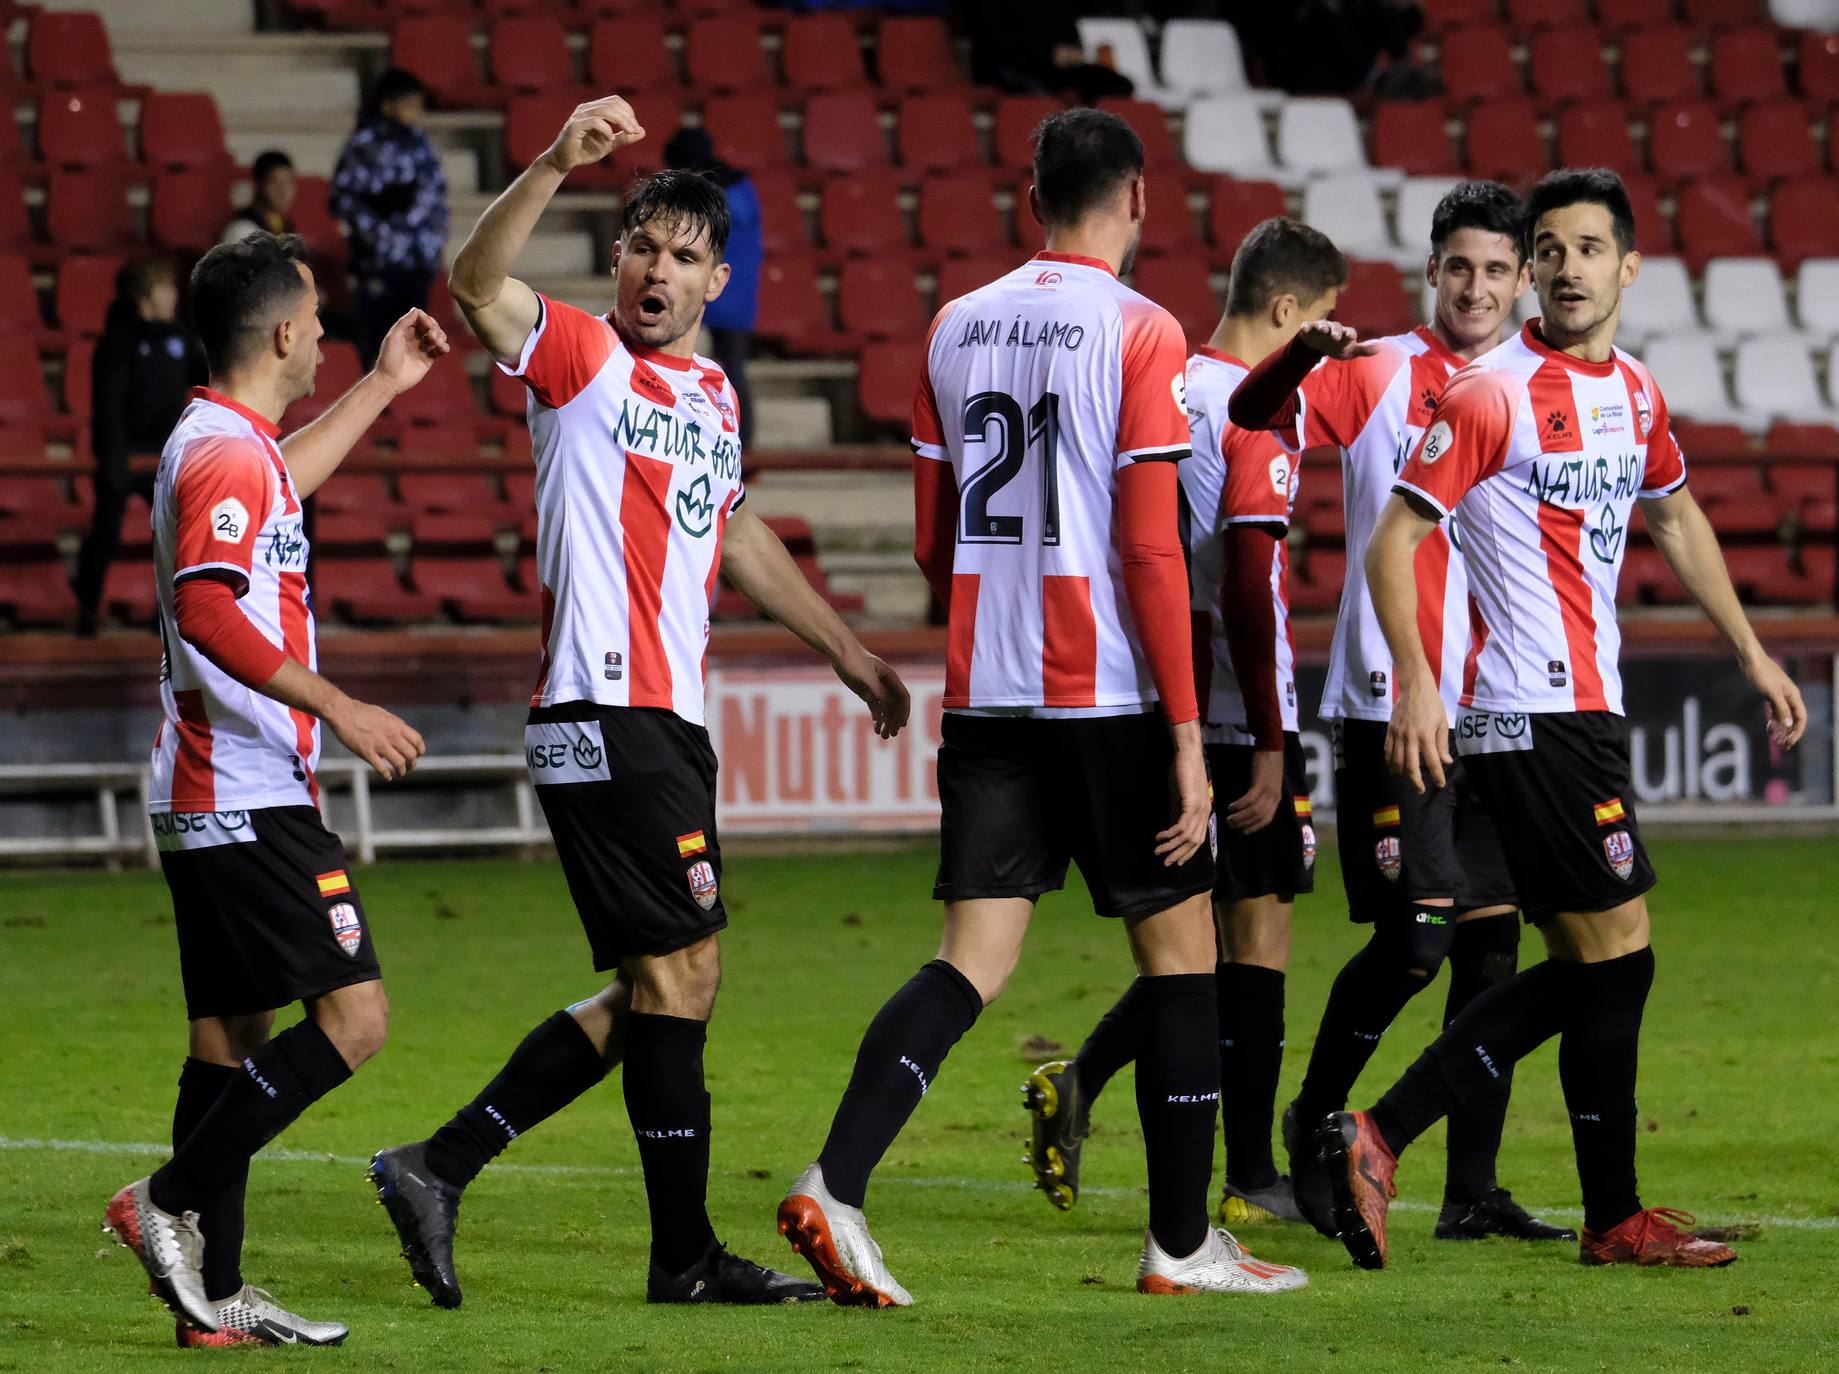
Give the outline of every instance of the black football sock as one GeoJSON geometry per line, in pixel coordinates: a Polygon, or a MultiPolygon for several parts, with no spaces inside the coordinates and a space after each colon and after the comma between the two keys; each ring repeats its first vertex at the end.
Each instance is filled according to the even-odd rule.
{"type": "MultiPolygon", "coordinates": [[[[1496,1166],[1511,1089],[1512,1067],[1504,1066],[1501,1078],[1482,1087],[1467,1101],[1451,1111],[1448,1121],[1445,1204],[1474,1202],[1496,1186],[1496,1166]]],[[[1450,981],[1444,1020],[1445,1029],[1477,995],[1516,973],[1520,930],[1519,916],[1512,912],[1456,923],[1449,961],[1450,981]]]]}
{"type": "Polygon", "coordinates": [[[1251,964],[1221,963],[1216,969],[1221,1066],[1221,1111],[1224,1128],[1227,1179],[1242,1189],[1255,1190],[1272,1186],[1279,1178],[1272,1152],[1272,1119],[1284,1048],[1284,971],[1251,964]]]}
{"type": "Polygon", "coordinates": [[[1094,1101],[1114,1074],[1136,1057],[1140,1039],[1140,1010],[1138,996],[1138,982],[1133,982],[1093,1028],[1074,1060],[1080,1091],[1087,1103],[1094,1101]]]}
{"type": "Polygon", "coordinates": [[[1564,1028],[1559,1051],[1559,1073],[1571,1122],[1587,1229],[1602,1233],[1642,1210],[1636,1182],[1636,1086],[1639,1036],[1645,1003],[1653,981],[1655,962],[1651,947],[1604,962],[1578,965],[1574,1008],[1564,1028]]]}
{"type": "Polygon", "coordinates": [[[1297,1101],[1299,1120],[1312,1130],[1326,1114],[1343,1109],[1353,1085],[1379,1045],[1382,1035],[1406,1004],[1429,983],[1429,979],[1411,969],[1396,942],[1378,932],[1350,958],[1336,978],[1325,1007],[1297,1101]]]}
{"type": "Polygon", "coordinates": [[[984,1005],[976,989],[962,973],[945,960],[936,959],[924,966],[884,1004],[865,1032],[850,1079],[818,1159],[828,1191],[846,1205],[862,1207],[870,1175],[932,1083],[950,1050],[975,1022],[984,1005]]]}
{"type": "Polygon", "coordinates": [[[588,1036],[570,1013],[560,1010],[530,1032],[483,1091],[444,1125],[427,1141],[427,1163],[436,1175],[456,1188],[465,1188],[511,1141],[562,1109],[604,1078],[608,1069],[588,1036]]]}
{"type": "MultiPolygon", "coordinates": [[[[246,1159],[221,1179],[221,1186],[201,1211],[199,1225],[205,1242],[203,1272],[206,1296],[215,1303],[235,1296],[243,1286],[240,1263],[244,1232],[245,1197],[248,1168],[246,1159]]],[[[175,1152],[182,1146],[237,1075],[240,1069],[187,1057],[178,1082],[179,1091],[173,1119],[172,1138],[175,1152]]]]}
{"type": "Polygon", "coordinates": [[[683,1273],[704,1255],[715,1238],[706,1208],[711,1126],[710,1098],[704,1087],[703,1058],[707,1027],[704,1021],[666,1015],[630,1013],[623,1077],[624,1098],[640,1155],[650,1215],[652,1263],[669,1274],[683,1273]]]}
{"type": "Polygon", "coordinates": [[[1149,1194],[1149,1228],[1164,1251],[1178,1259],[1193,1254],[1205,1240],[1209,1223],[1208,1196],[1213,1174],[1214,1116],[1218,1104],[1219,1072],[1217,985],[1212,973],[1140,977],[1141,1025],[1135,1092],[1145,1145],[1149,1194]]]}
{"type": "Polygon", "coordinates": [[[282,1132],[312,1104],[352,1075],[341,1053],[310,1016],[275,1037],[245,1061],[171,1159],[151,1176],[149,1190],[156,1205],[169,1212],[204,1211],[210,1200],[239,1169],[246,1171],[249,1159],[282,1132]]]}
{"type": "Polygon", "coordinates": [[[1512,1065],[1563,1029],[1574,992],[1575,965],[1549,959],[1484,991],[1469,1004],[1372,1109],[1374,1125],[1395,1155],[1438,1120],[1470,1097],[1499,1081],[1512,1065]]]}

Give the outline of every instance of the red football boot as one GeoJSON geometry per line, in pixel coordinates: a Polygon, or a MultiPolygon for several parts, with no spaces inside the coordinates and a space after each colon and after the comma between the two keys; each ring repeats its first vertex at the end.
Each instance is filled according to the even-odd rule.
{"type": "Polygon", "coordinates": [[[1397,1196],[1393,1178],[1398,1163],[1367,1112],[1341,1112],[1328,1115],[1318,1133],[1321,1160],[1330,1182],[1333,1218],[1339,1237],[1357,1265],[1368,1270],[1386,1266],[1386,1221],[1390,1198],[1397,1196]]]}
{"type": "Polygon", "coordinates": [[[1697,1219],[1687,1212],[1669,1208],[1649,1208],[1630,1217],[1602,1234],[1585,1228],[1580,1239],[1580,1263],[1587,1265],[1628,1264],[1693,1268],[1727,1266],[1738,1258],[1737,1253],[1726,1245],[1698,1237],[1688,1229],[1697,1219]]]}

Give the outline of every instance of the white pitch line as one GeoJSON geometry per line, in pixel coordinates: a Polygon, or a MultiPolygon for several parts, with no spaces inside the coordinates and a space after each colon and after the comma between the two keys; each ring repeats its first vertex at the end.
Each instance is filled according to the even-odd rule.
{"type": "MultiPolygon", "coordinates": [[[[0,1136],[0,1151],[96,1154],[163,1158],[171,1153],[171,1146],[159,1143],[0,1136]]],[[[492,1163],[492,1172],[536,1176],[637,1177],[642,1171],[635,1166],[492,1163]]],[[[1032,1192],[1034,1186],[1018,1180],[1000,1180],[885,1176],[877,1180],[878,1184],[991,1192],[1032,1192]]],[[[294,1163],[326,1163],[363,1168],[371,1162],[369,1158],[273,1147],[262,1151],[262,1159],[294,1163]]],[[[1746,1224],[1793,1229],[1839,1230],[1839,1218],[1750,1216],[1713,1224],[1746,1224]]],[[[1080,1191],[1090,1196],[1116,1198],[1143,1196],[1143,1189],[1087,1187],[1080,1191]]],[[[1439,1210],[1435,1204],[1396,1199],[1391,1205],[1396,1210],[1430,1213],[1439,1210]]],[[[1581,1218],[1581,1209],[1568,1207],[1538,1208],[1539,1214],[1570,1219],[1581,1218]]],[[[717,1171],[731,1177],[742,1177],[741,1172],[717,1171]]]]}

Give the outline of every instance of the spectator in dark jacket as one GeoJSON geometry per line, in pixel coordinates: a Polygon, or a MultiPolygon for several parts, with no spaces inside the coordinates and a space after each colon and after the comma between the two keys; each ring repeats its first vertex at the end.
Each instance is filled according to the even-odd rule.
{"type": "Polygon", "coordinates": [[[347,225],[358,349],[367,367],[373,362],[379,343],[393,323],[411,308],[426,308],[433,279],[442,262],[448,228],[447,185],[441,163],[429,138],[419,126],[426,110],[426,90],[412,74],[393,68],[379,77],[358,127],[342,150],[331,185],[331,209],[347,225]]]}
{"type": "Polygon", "coordinates": [[[294,164],[285,152],[269,150],[259,154],[252,165],[251,176],[253,194],[250,204],[234,213],[219,239],[223,243],[238,242],[251,233],[261,231],[279,235],[291,234],[296,231],[289,213],[297,191],[297,176],[294,164]]]}
{"type": "Polygon", "coordinates": [[[1130,97],[1135,87],[1130,80],[1107,65],[1086,61],[1077,25],[1075,9],[1064,0],[1007,0],[1000,4],[972,0],[962,11],[971,46],[973,80],[1019,94],[1073,95],[1086,104],[1103,97],[1130,97]]]}
{"type": "Polygon", "coordinates": [[[116,290],[93,361],[91,433],[96,466],[94,522],[80,552],[74,587],[79,605],[79,634],[95,634],[106,572],[117,551],[126,504],[135,491],[151,502],[154,475],[132,472],[131,457],[137,454],[158,455],[187,402],[190,388],[205,382],[208,374],[198,345],[178,321],[179,286],[174,264],[162,259],[141,259],[128,262],[117,275],[116,290]]]}

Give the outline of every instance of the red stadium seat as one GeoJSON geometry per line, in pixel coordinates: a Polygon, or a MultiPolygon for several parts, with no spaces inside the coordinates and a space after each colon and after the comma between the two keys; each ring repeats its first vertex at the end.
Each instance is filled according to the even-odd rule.
{"type": "Polygon", "coordinates": [[[1654,111],[1649,124],[1649,144],[1650,158],[1655,173],[1663,178],[1681,181],[1726,173],[1731,170],[1730,154],[1723,137],[1720,118],[1712,106],[1704,102],[1687,102],[1668,105],[1654,111]]]}
{"type": "Polygon", "coordinates": [[[1660,551],[1647,544],[1631,544],[1626,550],[1618,589],[1619,599],[1631,599],[1645,605],[1675,605],[1688,603],[1690,598],[1673,573],[1660,551]]]}
{"type": "Polygon", "coordinates": [[[1627,177],[1642,174],[1646,168],[1635,145],[1626,110],[1618,99],[1576,103],[1565,108],[1557,119],[1557,164],[1563,166],[1606,166],[1627,177]]]}
{"type": "Polygon", "coordinates": [[[1759,601],[1790,605],[1828,604],[1834,596],[1832,550],[1806,545],[1795,556],[1781,546],[1748,547],[1737,545],[1724,548],[1725,559],[1733,581],[1746,601],[1759,601]]]}
{"type": "Polygon", "coordinates": [[[1785,513],[1783,501],[1764,490],[1761,469],[1748,464],[1701,463],[1693,468],[1690,478],[1690,487],[1719,533],[1761,534],[1775,532],[1785,513]]]}
{"type": "Polygon", "coordinates": [[[1765,0],[1681,0],[1682,13],[1686,24],[1702,29],[1718,31],[1768,23],[1765,0]]]}
{"type": "Polygon", "coordinates": [[[401,502],[417,515],[430,513],[451,514],[475,514],[488,512],[498,504],[498,497],[489,475],[482,472],[404,472],[397,475],[397,488],[401,502]]]}
{"type": "Polygon", "coordinates": [[[1573,28],[1588,25],[1591,17],[1585,0],[1506,0],[1507,21],[1516,32],[1524,33],[1561,28],[1573,28]]]}
{"type": "Polygon", "coordinates": [[[1316,547],[1309,550],[1301,568],[1292,567],[1291,585],[1293,602],[1297,610],[1307,613],[1331,613],[1339,606],[1342,590],[1347,574],[1346,550],[1329,547],[1316,547]]]}
{"type": "MultiPolygon", "coordinates": [[[[397,454],[405,460],[469,461],[477,456],[479,447],[474,427],[459,408],[455,397],[456,412],[445,414],[431,423],[405,426],[399,430],[396,440],[397,454]]],[[[456,488],[450,504],[438,507],[447,510],[470,510],[471,494],[471,488],[466,486],[478,473],[460,477],[439,479],[447,486],[456,488]]],[[[496,500],[488,479],[483,487],[485,501],[490,503],[496,500]]]]}
{"type": "Polygon", "coordinates": [[[58,87],[115,86],[121,83],[112,60],[107,32],[101,16],[95,13],[44,10],[33,17],[26,39],[26,73],[36,82],[58,87]]]}
{"type": "Polygon", "coordinates": [[[718,156],[724,161],[751,174],[784,169],[789,163],[785,134],[779,125],[777,110],[772,97],[758,94],[744,94],[712,99],[704,107],[704,127],[708,130],[718,156]]]}
{"type": "Polygon", "coordinates": [[[1708,68],[1712,92],[1729,107],[1760,100],[1781,99],[1787,95],[1786,80],[1778,33],[1775,29],[1756,27],[1716,34],[1710,45],[1708,68]]]}
{"type": "Polygon", "coordinates": [[[1514,98],[1477,106],[1468,114],[1465,141],[1465,167],[1471,176],[1521,184],[1540,175],[1550,166],[1536,111],[1529,101],[1514,98]]]}
{"type": "Polygon", "coordinates": [[[1504,29],[1492,26],[1456,29],[1445,35],[1442,42],[1440,65],[1448,101],[1455,106],[1464,107],[1486,102],[1516,99],[1525,93],[1520,71],[1514,60],[1508,36],[1504,29]]]}
{"type": "Polygon", "coordinates": [[[856,23],[852,16],[836,11],[794,16],[787,24],[780,54],[785,83],[794,90],[809,92],[842,89],[864,84],[867,79],[856,23]]]}
{"type": "Polygon", "coordinates": [[[1457,27],[1494,24],[1501,18],[1496,0],[1422,0],[1421,7],[1425,16],[1425,29],[1432,34],[1441,33],[1457,27]]]}
{"type": "MultiPolygon", "coordinates": [[[[592,88],[580,87],[513,96],[506,108],[505,129],[505,150],[508,161],[516,168],[525,168],[545,153],[578,104],[595,97],[592,88]]],[[[634,146],[630,155],[623,150],[611,158],[578,168],[570,174],[568,185],[577,189],[618,189],[629,177],[632,169],[628,160],[643,150],[655,156],[656,147],[646,148],[654,140],[650,139],[634,146]]]]}
{"type": "Polygon", "coordinates": [[[87,424],[92,411],[93,362],[96,346],[94,341],[78,340],[68,344],[65,353],[62,387],[63,412],[80,424],[87,424]]]}
{"type": "Polygon", "coordinates": [[[328,559],[315,560],[315,604],[333,608],[344,618],[359,624],[406,624],[438,618],[442,607],[438,596],[406,589],[399,583],[392,560],[386,558],[328,559]]]}
{"type": "Polygon", "coordinates": [[[445,558],[416,556],[412,564],[412,579],[427,594],[435,594],[458,620],[479,622],[518,622],[538,620],[540,607],[537,595],[511,589],[496,557],[445,558]]]}
{"type": "Polygon", "coordinates": [[[390,64],[407,71],[423,82],[438,105],[449,108],[462,108],[496,104],[500,98],[482,76],[472,43],[470,24],[452,15],[422,15],[399,18],[391,29],[390,64]]]}
{"type": "Polygon", "coordinates": [[[1626,35],[1622,45],[1620,71],[1623,92],[1631,101],[1645,105],[1697,100],[1704,94],[1698,70],[1693,60],[1694,39],[1689,31],[1678,25],[1668,24],[1626,35]]]}
{"type": "Polygon", "coordinates": [[[1620,33],[1629,29],[1649,28],[1672,23],[1675,17],[1673,0],[1595,0],[1597,21],[1612,33],[1620,33]]]}
{"type": "Polygon", "coordinates": [[[897,141],[900,163],[910,170],[927,173],[950,172],[982,163],[982,155],[969,101],[954,90],[909,96],[903,101],[898,114],[897,141]]]}
{"type": "Polygon", "coordinates": [[[999,168],[1014,169],[1031,167],[1033,158],[1033,138],[1036,129],[1045,118],[1066,107],[1063,101],[1047,96],[1003,96],[997,103],[994,116],[995,138],[995,158],[999,168]]]}
{"type": "Polygon", "coordinates": [[[432,367],[421,383],[396,397],[386,413],[399,423],[428,427],[457,423],[472,423],[481,418],[466,371],[454,359],[448,365],[432,367]]]}
{"type": "Polygon", "coordinates": [[[52,242],[64,251],[116,252],[137,242],[133,219],[125,195],[126,189],[117,173],[96,169],[54,172],[47,195],[46,208],[47,229],[52,242]]]}
{"type": "Polygon", "coordinates": [[[857,382],[858,404],[865,417],[878,423],[905,426],[910,423],[917,383],[926,358],[925,345],[906,342],[876,342],[864,348],[859,362],[857,382]]]}
{"type": "Polygon", "coordinates": [[[888,166],[888,144],[880,123],[875,98],[867,89],[816,93],[806,103],[803,122],[804,161],[814,169],[828,173],[854,173],[888,166]]]}
{"type": "Polygon", "coordinates": [[[1680,189],[1676,218],[1681,251],[1695,275],[1714,257],[1762,255],[1763,247],[1750,208],[1747,190],[1740,178],[1721,176],[1694,180],[1680,189]]]}
{"type": "Polygon", "coordinates": [[[0,167],[16,167],[28,160],[24,141],[21,134],[11,100],[0,100],[0,167]]]}
{"type": "Polygon", "coordinates": [[[1355,260],[1349,263],[1350,275],[1348,285],[1339,296],[1334,315],[1336,319],[1355,325],[1363,336],[1372,337],[1403,333],[1418,323],[1418,311],[1406,294],[1404,280],[1398,268],[1389,263],[1355,260]]]}
{"type": "Polygon", "coordinates": [[[36,247],[29,223],[23,189],[17,177],[7,169],[0,166],[0,252],[30,252],[36,247]]]}
{"type": "Polygon", "coordinates": [[[558,19],[548,14],[529,14],[500,19],[491,29],[489,48],[490,69],[495,86],[520,93],[554,90],[574,86],[577,81],[573,60],[568,48],[566,33],[558,19]]]}
{"type": "MultiPolygon", "coordinates": [[[[1839,430],[1828,424],[1776,421],[1769,429],[1764,446],[1770,455],[1807,455],[1822,458],[1839,457],[1839,430]]],[[[1810,468],[1774,465],[1770,473],[1770,486],[1778,502],[1785,507],[1797,504],[1803,499],[1830,501],[1835,498],[1835,470],[1829,467],[1810,468]]],[[[1696,473],[1691,482],[1696,489],[1699,485],[1696,473]]]]}
{"type": "MultiPolygon", "coordinates": [[[[380,513],[390,528],[405,528],[412,517],[409,508],[392,496],[382,474],[374,472],[341,472],[320,489],[314,498],[318,512],[343,514],[373,511],[380,513]]],[[[294,427],[291,410],[284,423],[284,431],[294,427]]]]}
{"type": "Polygon", "coordinates": [[[1459,165],[1445,122],[1445,111],[1441,101],[1425,100],[1412,102],[1382,102],[1375,108],[1371,127],[1372,137],[1371,158],[1375,165],[1398,169],[1411,176],[1451,176],[1457,174],[1459,165]]]}
{"type": "MultiPolygon", "coordinates": [[[[88,520],[89,509],[82,504],[71,500],[60,480],[54,477],[24,476],[0,476],[0,514],[29,517],[50,528],[72,527],[76,522],[88,520]]],[[[13,427],[9,426],[5,432],[14,433],[13,427]]]]}
{"type": "Polygon", "coordinates": [[[347,256],[347,246],[342,225],[332,213],[329,204],[329,185],[324,177],[298,176],[296,197],[291,212],[297,230],[305,240],[312,256],[343,263],[347,256]]]}
{"type": "Polygon", "coordinates": [[[122,264],[120,257],[71,256],[60,261],[54,299],[55,314],[60,328],[67,333],[91,338],[100,337],[108,309],[114,297],[114,279],[122,264]]]}
{"type": "Polygon", "coordinates": [[[233,162],[225,141],[223,124],[214,98],[205,93],[153,93],[140,102],[139,139],[143,163],[172,170],[200,168],[222,168],[233,162]]]}
{"type": "Polygon", "coordinates": [[[1195,215],[1188,205],[1184,193],[1172,188],[1161,196],[1144,223],[1139,244],[1139,252],[1150,257],[1172,254],[1190,254],[1204,256],[1205,248],[1195,215]]]}
{"type": "Polygon", "coordinates": [[[1839,105],[1839,34],[1810,31],[1801,34],[1798,66],[1800,91],[1805,98],[1828,107],[1839,105]]]}
{"type": "Polygon", "coordinates": [[[849,260],[841,268],[838,292],[838,313],[843,329],[858,340],[923,338],[928,326],[928,316],[914,281],[913,266],[904,259],[892,261],[871,258],[849,260]]]}
{"type": "Polygon", "coordinates": [[[1744,171],[1754,179],[1777,180],[1817,176],[1822,169],[1809,108],[1795,100],[1785,99],[1746,108],[1739,117],[1737,143],[1744,171]]]}
{"type": "MultiPolygon", "coordinates": [[[[1002,212],[995,207],[988,178],[974,173],[951,177],[929,177],[920,185],[917,224],[920,243],[927,248],[960,257],[1007,253],[1012,241],[1002,212]]],[[[1019,209],[1025,217],[1026,207],[1019,209]]]]}
{"type": "Polygon", "coordinates": [[[46,330],[28,264],[22,257],[4,256],[0,258],[0,336],[33,338],[46,330]]]}
{"type": "Polygon", "coordinates": [[[848,343],[834,325],[818,283],[815,266],[809,258],[791,256],[768,260],[762,268],[756,330],[758,336],[794,354],[830,354],[843,351],[848,343]]]}
{"type": "Polygon", "coordinates": [[[1676,416],[1672,420],[1672,428],[1678,442],[1688,455],[1731,454],[1747,455],[1754,450],[1748,435],[1740,425],[1723,422],[1702,422],[1676,416]]]}
{"type": "Polygon", "coordinates": [[[1817,177],[1804,180],[1785,182],[1777,187],[1771,197],[1769,215],[1771,244],[1776,258],[1786,270],[1794,270],[1806,259],[1817,257],[1839,257],[1839,183],[1830,178],[1817,177]]]}
{"type": "Polygon", "coordinates": [[[163,172],[153,182],[148,224],[153,242],[160,247],[182,253],[200,255],[216,244],[230,215],[229,168],[222,168],[163,172]]]}
{"type": "Polygon", "coordinates": [[[1145,168],[1151,171],[1184,168],[1183,160],[1170,133],[1167,118],[1161,107],[1151,102],[1137,99],[1107,98],[1100,101],[1102,108],[1123,118],[1137,134],[1144,146],[1145,168]]]}
{"type": "MultiPolygon", "coordinates": [[[[104,578],[101,599],[102,606],[125,623],[138,626],[148,626],[154,622],[157,612],[156,580],[152,562],[144,560],[127,561],[119,558],[110,564],[104,578]]],[[[124,534],[130,526],[130,519],[124,519],[124,534]]]]}
{"type": "Polygon", "coordinates": [[[283,432],[290,432],[303,426],[316,418],[362,377],[364,371],[354,345],[341,340],[322,340],[320,344],[321,360],[316,376],[314,394],[294,402],[283,418],[283,432]]]}
{"type": "Polygon", "coordinates": [[[876,63],[881,84],[891,89],[908,92],[933,91],[962,84],[950,33],[944,20],[929,16],[888,16],[882,23],[878,36],[876,63]]]}
{"type": "Polygon", "coordinates": [[[869,173],[846,177],[833,177],[824,185],[819,216],[820,231],[825,247],[835,253],[903,256],[909,244],[904,215],[899,204],[901,181],[894,173],[869,173]]]}
{"type": "Polygon", "coordinates": [[[494,366],[488,374],[488,387],[489,407],[493,413],[503,417],[522,420],[527,416],[527,391],[520,379],[507,375],[494,366]]]}
{"type": "Polygon", "coordinates": [[[1529,71],[1533,92],[1543,100],[1550,102],[1605,99],[1614,93],[1609,68],[1604,56],[1602,35],[1582,23],[1576,28],[1546,29],[1534,35],[1530,44],[1529,71]]]}
{"type": "Polygon", "coordinates": [[[752,178],[761,213],[764,252],[769,259],[784,253],[808,253],[813,245],[804,212],[799,203],[799,189],[791,174],[769,172],[752,178]]]}
{"type": "Polygon", "coordinates": [[[127,160],[124,132],[116,113],[116,93],[110,88],[91,87],[78,90],[61,90],[48,93],[40,104],[38,130],[39,152],[45,162],[65,167],[111,165],[127,160]]]}
{"type": "Polygon", "coordinates": [[[8,567],[6,576],[0,579],[0,607],[17,628],[65,629],[75,622],[77,609],[70,581],[60,561],[46,561],[8,567]]]}
{"type": "Polygon", "coordinates": [[[1288,213],[1286,198],[1281,187],[1269,182],[1244,182],[1222,179],[1215,183],[1209,206],[1209,235],[1218,258],[1230,259],[1247,233],[1261,221],[1288,213]]]}
{"type": "Polygon", "coordinates": [[[753,13],[701,18],[691,21],[686,34],[687,73],[690,85],[698,90],[719,93],[730,93],[761,89],[772,83],[761,41],[761,21],[753,13]]]}
{"type": "Polygon", "coordinates": [[[1209,270],[1204,262],[1192,257],[1149,258],[1138,263],[1132,281],[1133,288],[1168,310],[1182,327],[1190,352],[1208,339],[1218,323],[1221,304],[1212,289],[1209,270]]]}
{"type": "Polygon", "coordinates": [[[588,36],[587,65],[589,84],[609,90],[627,89],[639,92],[679,85],[676,57],[668,45],[666,29],[661,19],[655,14],[602,18],[594,24],[588,36]]]}

